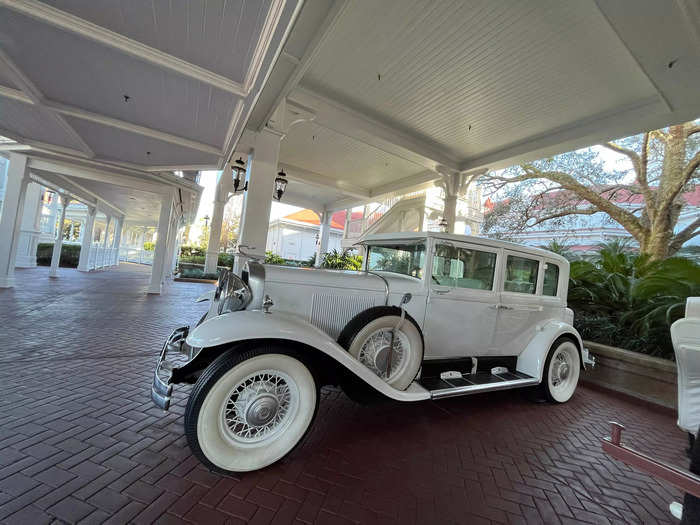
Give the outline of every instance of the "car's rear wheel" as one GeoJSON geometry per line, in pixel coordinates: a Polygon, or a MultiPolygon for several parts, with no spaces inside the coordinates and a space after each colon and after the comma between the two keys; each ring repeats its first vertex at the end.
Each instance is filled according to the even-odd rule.
{"type": "Polygon", "coordinates": [[[563,403],[569,400],[573,395],[576,389],[580,373],[580,360],[578,348],[574,342],[567,338],[560,338],[552,345],[546,361],[543,373],[542,386],[547,399],[552,402],[563,403]]]}
{"type": "Polygon", "coordinates": [[[318,389],[312,373],[293,353],[277,347],[262,347],[240,353],[233,351],[224,354],[215,360],[202,374],[192,390],[185,413],[185,431],[191,450],[201,461],[214,470],[226,472],[242,472],[260,469],[277,461],[290,452],[304,436],[311,424],[318,406],[318,389]]]}
{"type": "Polygon", "coordinates": [[[351,355],[394,388],[402,390],[408,387],[418,374],[423,359],[423,341],[420,331],[412,319],[405,317],[398,330],[394,329],[401,320],[399,308],[387,307],[377,307],[357,315],[348,325],[339,338],[339,342],[351,355]]]}

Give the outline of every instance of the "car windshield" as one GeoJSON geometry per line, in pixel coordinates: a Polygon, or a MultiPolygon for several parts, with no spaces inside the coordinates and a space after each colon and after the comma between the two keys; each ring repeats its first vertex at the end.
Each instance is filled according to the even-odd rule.
{"type": "Polygon", "coordinates": [[[417,278],[422,279],[425,266],[425,243],[407,244],[397,244],[385,243],[387,244],[374,245],[368,246],[368,255],[367,270],[372,271],[384,271],[402,274],[417,278]]]}

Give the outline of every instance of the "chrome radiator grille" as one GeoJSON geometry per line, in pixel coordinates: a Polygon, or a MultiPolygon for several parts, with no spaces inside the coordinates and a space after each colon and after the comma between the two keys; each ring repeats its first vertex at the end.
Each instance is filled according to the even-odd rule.
{"type": "Polygon", "coordinates": [[[336,340],[344,327],[355,315],[377,304],[378,298],[371,296],[314,294],[310,322],[315,326],[327,333],[336,340]]]}

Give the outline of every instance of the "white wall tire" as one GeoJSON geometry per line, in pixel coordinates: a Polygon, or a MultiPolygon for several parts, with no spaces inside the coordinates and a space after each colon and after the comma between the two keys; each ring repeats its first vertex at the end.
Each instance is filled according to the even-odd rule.
{"type": "Polygon", "coordinates": [[[423,357],[423,340],[420,332],[412,320],[406,317],[395,335],[390,372],[387,377],[386,371],[392,331],[400,320],[395,308],[381,307],[358,315],[348,326],[339,339],[340,344],[346,348],[351,355],[394,388],[400,390],[406,389],[416,377],[421,366],[423,357]]]}
{"type": "Polygon", "coordinates": [[[289,453],[305,435],[315,415],[318,404],[318,389],[312,373],[299,359],[279,348],[262,348],[239,353],[229,352],[216,359],[199,378],[190,396],[185,415],[185,429],[190,448],[197,457],[213,470],[231,473],[253,471],[271,465],[289,453]]]}
{"type": "Polygon", "coordinates": [[[542,385],[546,396],[549,401],[559,403],[567,402],[573,395],[576,389],[580,374],[580,357],[578,348],[574,342],[566,338],[555,341],[548,355],[543,372],[542,385]]]}

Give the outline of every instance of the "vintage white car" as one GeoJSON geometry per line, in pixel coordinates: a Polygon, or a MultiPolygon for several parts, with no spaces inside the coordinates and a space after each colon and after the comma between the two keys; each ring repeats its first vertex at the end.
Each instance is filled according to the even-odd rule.
{"type": "Polygon", "coordinates": [[[342,271],[272,266],[249,260],[240,277],[227,271],[211,295],[211,308],[193,329],[184,326],[174,331],[163,346],[154,376],[152,398],[158,407],[168,410],[174,383],[194,383],[185,412],[185,430],[192,452],[213,470],[232,472],[250,471],[270,465],[290,452],[309,429],[317,410],[320,386],[339,385],[354,399],[367,398],[369,394],[401,401],[417,401],[539,385],[550,402],[566,402],[575,392],[581,368],[593,362],[573,325],[573,313],[566,305],[569,265],[566,259],[554,253],[494,240],[450,234],[420,232],[372,236],[363,241],[366,251],[364,271],[342,271]],[[182,363],[165,360],[175,354],[182,363]]]}

